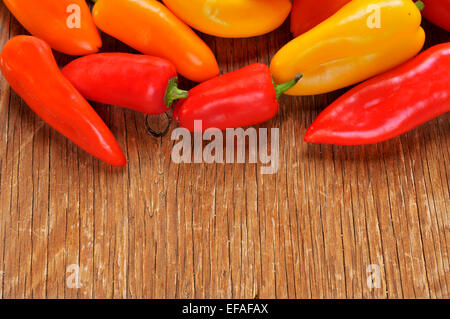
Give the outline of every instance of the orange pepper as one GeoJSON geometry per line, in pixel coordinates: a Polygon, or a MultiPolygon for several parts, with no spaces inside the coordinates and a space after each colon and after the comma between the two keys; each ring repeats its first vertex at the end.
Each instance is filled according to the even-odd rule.
{"type": "Polygon", "coordinates": [[[5,4],[11,12],[17,19],[31,34],[44,40],[55,50],[71,55],[85,55],[97,52],[102,45],[102,42],[98,31],[93,21],[89,8],[84,0],[4,0],[5,4]]]}
{"type": "Polygon", "coordinates": [[[153,0],[98,0],[93,9],[93,15],[96,25],[106,33],[120,40],[135,49],[145,54],[164,58],[172,62],[180,74],[189,79],[199,83],[219,75],[219,69],[216,59],[210,48],[185,24],[160,2],[153,0]]]}
{"type": "Polygon", "coordinates": [[[125,166],[126,159],[115,138],[101,118],[70,82],[63,75],[56,62],[50,47],[46,42],[33,36],[20,35],[13,38],[7,42],[0,54],[0,69],[5,78],[16,92],[29,106],[39,116],[52,127],[90,154],[114,166],[125,166]]]}

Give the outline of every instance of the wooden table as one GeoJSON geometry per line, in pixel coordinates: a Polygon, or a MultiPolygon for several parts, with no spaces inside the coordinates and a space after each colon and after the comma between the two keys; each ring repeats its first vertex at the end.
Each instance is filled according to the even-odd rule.
{"type": "MultiPolygon", "coordinates": [[[[297,98],[282,97],[279,116],[259,127],[280,128],[280,169],[276,175],[260,175],[261,164],[173,164],[170,154],[174,143],[169,136],[157,139],[146,134],[143,115],[104,105],[94,106],[112,130],[128,158],[128,165],[123,169],[114,169],[92,158],[42,122],[9,87],[4,78],[0,79],[0,298],[193,298],[449,298],[450,202],[450,115],[444,115],[401,137],[378,145],[359,147],[340,147],[308,145],[302,141],[305,130],[320,111],[344,91],[321,96],[297,98]],[[379,265],[381,287],[371,289],[367,284],[369,265],[379,265]],[[81,288],[71,288],[77,265],[80,269],[81,288]]],[[[263,37],[239,40],[202,36],[215,52],[224,73],[256,61],[268,63],[273,55],[290,37],[286,23],[281,29],[263,37]]],[[[1,3],[0,8],[0,46],[11,37],[25,32],[1,3]]],[[[427,46],[450,40],[450,34],[424,22],[428,35],[427,46]]],[[[133,51],[119,42],[104,35],[104,51],[133,51]]],[[[68,62],[68,57],[56,55],[61,66],[68,62]]]]}

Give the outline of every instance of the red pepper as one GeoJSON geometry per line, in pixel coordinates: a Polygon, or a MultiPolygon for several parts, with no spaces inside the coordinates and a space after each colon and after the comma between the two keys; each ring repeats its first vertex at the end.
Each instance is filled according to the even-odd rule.
{"type": "Polygon", "coordinates": [[[422,12],[423,16],[428,20],[440,27],[450,32],[450,0],[422,0],[425,4],[425,8],[422,12]]]}
{"type": "Polygon", "coordinates": [[[293,87],[300,80],[301,74],[293,80],[284,84],[274,86],[269,68],[265,64],[256,63],[233,72],[208,80],[189,91],[189,97],[178,102],[174,110],[174,119],[179,122],[180,126],[194,132],[194,120],[202,120],[202,129],[217,128],[222,130],[253,125],[267,121],[276,115],[279,107],[278,98],[286,91],[293,87]]]}
{"type": "Polygon", "coordinates": [[[409,131],[426,122],[438,116],[450,111],[450,43],[444,43],[433,47],[406,63],[390,71],[365,82],[349,91],[323,111],[307,131],[305,137],[306,142],[327,144],[346,145],[353,145],[370,144],[388,140],[409,131]]]}
{"type": "Polygon", "coordinates": [[[338,11],[346,4],[350,2],[350,0],[322,0],[319,5],[318,0],[294,0],[291,15],[291,31],[295,37],[296,37],[308,31],[327,19],[338,11]]]}
{"type": "Polygon", "coordinates": [[[174,100],[187,97],[187,91],[182,91],[177,88],[177,75],[176,68],[168,61],[160,58],[148,56],[122,53],[104,53],[91,55],[77,59],[63,68],[62,72],[84,97],[90,100],[106,104],[121,106],[151,115],[156,115],[166,112],[174,100]]]}
{"type": "Polygon", "coordinates": [[[4,76],[11,86],[38,115],[52,127],[89,153],[109,164],[116,166],[122,166],[126,165],[126,159],[113,135],[103,121],[89,104],[61,73],[53,56],[50,46],[41,39],[31,36],[17,36],[8,41],[0,55],[0,68],[4,76]]]}

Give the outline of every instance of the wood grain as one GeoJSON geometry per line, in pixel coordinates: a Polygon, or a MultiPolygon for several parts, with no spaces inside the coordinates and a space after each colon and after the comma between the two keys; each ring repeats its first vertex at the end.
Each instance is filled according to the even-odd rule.
{"type": "MultiPolygon", "coordinates": [[[[116,136],[128,159],[127,168],[114,169],[92,158],[43,123],[9,87],[4,78],[0,78],[0,298],[448,298],[450,283],[449,267],[450,209],[450,115],[444,115],[403,136],[381,144],[362,147],[336,147],[304,144],[303,137],[306,129],[319,112],[343,92],[300,98],[282,97],[280,115],[259,127],[280,128],[281,167],[277,175],[260,175],[261,164],[173,164],[170,155],[173,144],[169,137],[157,139],[146,135],[143,115],[99,104],[94,106],[116,136]],[[381,289],[367,287],[367,267],[372,264],[380,265],[381,273],[381,289]],[[67,267],[72,264],[80,265],[82,288],[69,288],[67,267]]],[[[266,36],[242,40],[224,39],[202,36],[215,52],[224,73],[254,62],[269,63],[271,57],[290,37],[286,23],[282,28],[266,36]]],[[[1,3],[0,8],[0,46],[13,36],[25,32],[1,3]]],[[[428,35],[427,46],[450,40],[450,34],[424,22],[428,35]]],[[[132,51],[132,49],[104,35],[104,51],[132,51]]],[[[68,62],[68,57],[57,54],[58,62],[62,65],[68,62]]],[[[189,88],[192,84],[184,80],[183,85],[189,88]]]]}

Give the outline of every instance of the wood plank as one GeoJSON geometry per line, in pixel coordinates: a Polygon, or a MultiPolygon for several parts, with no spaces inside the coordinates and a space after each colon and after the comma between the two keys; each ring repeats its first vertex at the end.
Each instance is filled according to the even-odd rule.
{"type": "MultiPolygon", "coordinates": [[[[174,143],[169,136],[156,139],[145,133],[145,116],[130,111],[98,104],[92,104],[117,138],[128,159],[125,169],[114,169],[83,152],[40,120],[9,87],[4,78],[0,78],[0,298],[437,298],[448,298],[450,283],[449,269],[450,147],[450,115],[446,114],[401,137],[377,145],[352,147],[310,145],[303,142],[304,132],[320,111],[346,90],[310,97],[282,97],[280,111],[274,119],[255,128],[280,128],[280,168],[276,175],[260,175],[261,164],[174,164],[170,156],[174,143]],[[367,285],[368,265],[379,265],[381,272],[381,289],[370,289],[367,285]],[[82,285],[79,289],[67,286],[71,265],[79,265],[82,285]]],[[[248,39],[224,39],[201,35],[217,56],[222,72],[228,72],[254,62],[269,63],[271,57],[290,37],[287,22],[280,29],[265,36],[248,39]]],[[[26,32],[0,3],[0,46],[13,36],[26,32]]],[[[450,41],[450,34],[424,21],[428,37],[426,46],[450,41]]],[[[135,52],[104,34],[104,51],[135,52]]],[[[58,64],[64,65],[70,58],[57,53],[58,64]]],[[[189,89],[194,84],[182,79],[181,85],[189,89]]]]}

